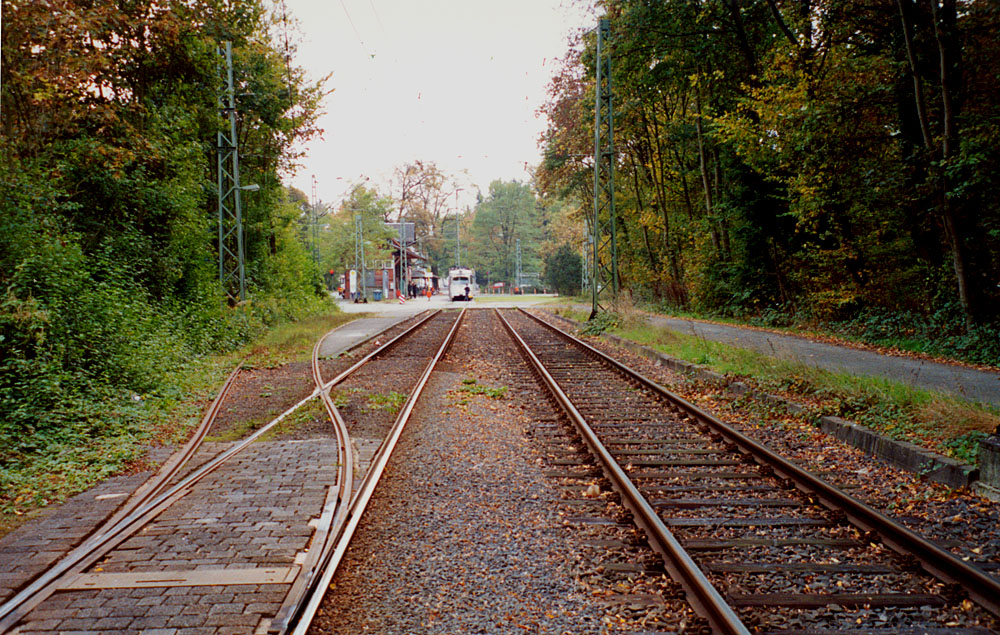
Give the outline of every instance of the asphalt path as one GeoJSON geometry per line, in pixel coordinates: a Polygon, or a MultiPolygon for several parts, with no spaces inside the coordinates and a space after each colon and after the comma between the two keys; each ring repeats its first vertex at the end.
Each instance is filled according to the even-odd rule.
{"type": "Polygon", "coordinates": [[[1000,371],[986,371],[910,357],[887,355],[872,351],[830,344],[796,336],[687,319],[658,316],[648,316],[651,324],[700,338],[752,350],[778,358],[800,362],[806,365],[836,372],[889,379],[919,388],[950,394],[974,402],[1000,406],[1000,371]]]}
{"type": "MultiPolygon", "coordinates": [[[[835,372],[893,380],[918,388],[949,394],[968,401],[1000,407],[1000,371],[985,371],[912,357],[898,356],[817,341],[804,337],[688,319],[648,315],[651,324],[704,339],[756,351],[768,355],[835,372]]],[[[340,301],[339,306],[346,312],[366,312],[384,318],[402,319],[430,308],[491,308],[528,307],[544,303],[550,296],[484,296],[467,303],[450,301],[445,295],[435,295],[429,300],[422,296],[402,303],[395,301],[360,303],[340,301]]]]}

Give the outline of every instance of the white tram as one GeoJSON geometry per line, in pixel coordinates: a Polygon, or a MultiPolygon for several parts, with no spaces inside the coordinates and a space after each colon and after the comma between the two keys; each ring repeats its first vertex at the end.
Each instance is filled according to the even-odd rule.
{"type": "Polygon", "coordinates": [[[466,268],[453,268],[449,271],[448,278],[448,290],[450,301],[461,300],[468,301],[472,299],[477,288],[475,274],[474,270],[466,268]]]}

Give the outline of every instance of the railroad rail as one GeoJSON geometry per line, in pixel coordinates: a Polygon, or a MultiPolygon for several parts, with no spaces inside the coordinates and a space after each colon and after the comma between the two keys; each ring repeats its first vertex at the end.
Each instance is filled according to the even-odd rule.
{"type": "Polygon", "coordinates": [[[322,339],[314,346],[311,369],[314,387],[311,393],[245,438],[213,457],[181,478],[182,471],[201,446],[218,415],[222,404],[239,371],[239,367],[232,372],[205,415],[196,432],[184,448],[168,461],[163,468],[105,523],[47,571],[27,585],[0,607],[0,632],[7,632],[55,592],[65,588],[82,573],[161,514],[193,491],[195,486],[314,398],[321,399],[332,424],[338,448],[336,485],[330,488],[308,552],[272,624],[271,632],[286,632],[290,624],[300,622],[302,609],[317,587],[339,546],[345,530],[363,508],[353,506],[360,496],[352,496],[354,473],[353,455],[349,431],[330,397],[331,389],[376,357],[386,354],[442,313],[438,311],[428,313],[400,334],[375,349],[349,368],[331,379],[323,379],[319,355],[322,339]]]}
{"type": "Polygon", "coordinates": [[[311,583],[297,600],[300,609],[272,628],[271,632],[291,632],[295,635],[305,635],[308,630],[335,573],[345,553],[393,452],[410,418],[412,411],[437,363],[450,347],[467,311],[464,307],[454,321],[440,346],[428,362],[376,453],[360,487],[351,500],[346,521],[335,535],[331,533],[331,539],[324,546],[324,558],[311,583]]]}
{"type": "MultiPolygon", "coordinates": [[[[666,570],[682,585],[692,606],[718,633],[746,633],[768,622],[768,611],[800,612],[795,623],[807,623],[803,628],[832,627],[815,613],[824,607],[875,607],[887,611],[930,607],[929,623],[917,623],[918,627],[957,625],[942,616],[970,611],[969,599],[981,607],[987,623],[1000,615],[1000,582],[868,506],[804,470],[654,382],[558,328],[520,310],[497,313],[526,358],[562,408],[653,549],[663,557],[666,570]],[[810,582],[824,577],[846,582],[847,591],[810,588],[810,582]],[[709,557],[717,553],[731,554],[730,559],[709,557]]],[[[990,632],[976,627],[962,632],[990,632]]]]}
{"type": "Polygon", "coordinates": [[[37,576],[17,594],[0,607],[0,632],[11,628],[31,610],[42,602],[58,589],[60,580],[90,564],[114,544],[116,539],[133,526],[136,519],[142,516],[143,511],[155,506],[158,497],[196,454],[218,416],[221,406],[243,366],[242,360],[230,373],[188,442],[163,465],[152,478],[128,498],[113,515],[98,527],[84,540],[51,567],[37,576]]]}

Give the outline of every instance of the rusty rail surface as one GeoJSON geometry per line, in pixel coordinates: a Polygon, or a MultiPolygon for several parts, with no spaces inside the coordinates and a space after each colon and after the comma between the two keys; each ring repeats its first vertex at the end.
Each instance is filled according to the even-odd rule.
{"type": "MultiPolygon", "coordinates": [[[[242,363],[230,374],[192,438],[181,451],[162,468],[150,485],[132,497],[130,501],[88,538],[0,607],[0,633],[10,630],[31,611],[78,573],[94,563],[188,493],[196,484],[246,448],[312,399],[325,394],[328,402],[330,388],[347,377],[369,359],[390,349],[438,313],[430,311],[426,316],[391,340],[370,353],[357,363],[334,379],[323,383],[318,374],[318,343],[314,350],[314,380],[318,384],[311,393],[249,436],[205,463],[171,487],[168,486],[199,448],[218,414],[225,397],[234,382],[242,363]]],[[[350,447],[350,439],[345,437],[340,452],[350,447]]],[[[342,505],[341,515],[346,515],[346,505],[342,505]]],[[[338,503],[341,497],[338,492],[334,498],[338,503]]],[[[327,406],[328,413],[333,406],[331,401],[327,406]]],[[[338,431],[338,444],[342,440],[338,431]]]]}
{"type": "Polygon", "coordinates": [[[305,635],[318,610],[324,595],[347,549],[368,504],[416,404],[437,363],[450,347],[468,309],[463,307],[437,352],[430,360],[400,411],[387,436],[378,449],[357,493],[351,501],[347,522],[337,535],[330,533],[331,539],[324,547],[321,570],[312,580],[306,595],[300,603],[298,612],[288,615],[283,622],[272,627],[271,632],[291,632],[295,635],[305,635]]]}
{"type": "MultiPolygon", "coordinates": [[[[878,540],[894,552],[908,558],[915,558],[925,571],[955,588],[962,588],[968,597],[994,616],[1000,615],[1000,582],[866,504],[803,469],[644,376],[582,341],[521,309],[520,313],[530,318],[566,342],[578,347],[590,357],[612,368],[633,385],[639,386],[681,413],[681,419],[692,422],[708,434],[719,438],[736,451],[743,460],[761,466],[764,474],[772,474],[804,493],[812,500],[858,529],[872,540],[878,540]]],[[[572,407],[562,406],[574,418],[572,407]]],[[[591,445],[588,432],[582,435],[591,445]]],[[[545,379],[547,384],[555,379],[545,379]]],[[[556,397],[562,402],[565,397],[556,397]]]]}

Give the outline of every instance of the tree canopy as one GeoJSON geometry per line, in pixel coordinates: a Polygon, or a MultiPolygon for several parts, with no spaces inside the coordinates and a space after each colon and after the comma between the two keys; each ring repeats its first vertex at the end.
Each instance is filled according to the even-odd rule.
{"type": "MultiPolygon", "coordinates": [[[[997,41],[1000,13],[992,3],[960,0],[901,1],[866,4],[848,0],[757,0],[712,2],[607,0],[600,3],[610,19],[614,94],[619,267],[623,283],[651,300],[731,314],[756,314],[776,308],[829,320],[848,319],[875,310],[949,315],[967,325],[1000,320],[1000,209],[993,194],[1000,175],[1000,80],[997,41]]],[[[544,196],[573,196],[585,202],[593,153],[594,37],[591,32],[569,51],[551,85],[539,186],[544,196]]]]}
{"type": "Polygon", "coordinates": [[[293,63],[294,44],[275,44],[286,19],[262,0],[240,2],[139,0],[124,3],[59,0],[24,2],[3,0],[2,75],[0,238],[0,452],[6,468],[42,451],[99,451],[106,439],[128,437],[137,423],[117,409],[134,395],[164,390],[163,376],[201,354],[238,345],[263,325],[320,306],[318,273],[299,235],[300,213],[280,180],[295,165],[299,143],[315,135],[324,82],[310,83],[293,63]],[[260,187],[244,198],[246,269],[251,298],[245,307],[226,307],[218,280],[216,185],[216,134],[224,120],[218,106],[221,77],[217,47],[226,40],[233,45],[242,182],[260,187]]]}

